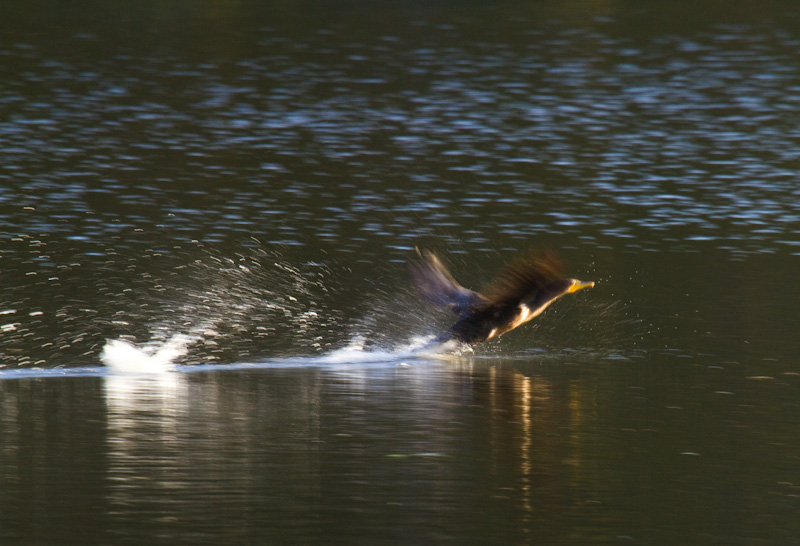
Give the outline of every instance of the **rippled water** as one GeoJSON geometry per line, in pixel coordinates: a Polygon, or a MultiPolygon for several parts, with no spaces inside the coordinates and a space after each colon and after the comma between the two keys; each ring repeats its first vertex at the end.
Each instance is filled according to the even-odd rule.
{"type": "Polygon", "coordinates": [[[797,534],[797,342],[800,203],[798,144],[800,13],[791,5],[702,2],[640,6],[597,2],[378,6],[258,3],[149,4],[6,6],[0,30],[0,228],[5,235],[0,255],[0,422],[0,535],[14,543],[136,543],[494,543],[792,544],[797,534]],[[464,285],[477,289],[512,255],[531,246],[557,248],[574,276],[599,282],[596,287],[555,305],[539,320],[469,354],[429,357],[404,353],[413,340],[440,332],[449,320],[424,306],[410,290],[406,266],[417,246],[440,252],[464,285]],[[109,338],[154,351],[178,335],[192,339],[176,373],[127,377],[102,369],[100,353],[109,338]]]}
{"type": "MultiPolygon", "coordinates": [[[[55,44],[15,41],[3,53],[14,77],[5,79],[2,124],[4,225],[31,237],[51,236],[71,240],[81,254],[150,242],[153,223],[160,227],[159,240],[181,243],[250,237],[295,244],[312,240],[358,249],[366,241],[399,247],[422,235],[444,236],[479,218],[481,228],[458,233],[467,244],[487,245],[488,234],[513,242],[552,232],[573,236],[584,244],[639,249],[690,248],[700,241],[738,253],[796,250],[798,130],[792,116],[798,107],[797,39],[781,27],[720,25],[702,32],[631,35],[620,21],[598,19],[586,26],[517,23],[502,37],[503,26],[484,28],[466,41],[476,21],[448,25],[422,20],[349,40],[345,21],[288,35],[279,29],[252,23],[241,30],[238,52],[192,53],[192,44],[161,43],[161,51],[112,42],[107,31],[82,32],[76,28],[60,54],[52,54],[55,44]]],[[[157,26],[156,37],[170,31],[157,26]]]]}

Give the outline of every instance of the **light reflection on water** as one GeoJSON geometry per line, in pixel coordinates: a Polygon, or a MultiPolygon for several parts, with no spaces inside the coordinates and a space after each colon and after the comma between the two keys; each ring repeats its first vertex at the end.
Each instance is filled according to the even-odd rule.
{"type": "Polygon", "coordinates": [[[796,519],[781,517],[792,511],[796,454],[792,448],[797,374],[747,378],[736,363],[713,366],[677,359],[646,363],[600,363],[590,359],[510,360],[498,357],[361,366],[274,368],[159,375],[4,381],[0,468],[3,533],[7,540],[53,537],[67,532],[78,540],[135,542],[150,537],[157,543],[224,543],[252,540],[327,543],[332,535],[344,542],[363,540],[393,543],[432,539],[480,544],[501,540],[517,543],[533,536],[555,542],[610,540],[618,534],[657,544],[705,534],[721,540],[765,536],[754,515],[769,510],[777,523],[770,536],[792,536],[796,519]],[[26,476],[37,476],[26,493],[19,490],[26,476]],[[67,514],[77,514],[82,529],[74,530],[67,514]],[[705,517],[692,515],[701,506],[705,517]]]}
{"type": "Polygon", "coordinates": [[[516,241],[554,231],[587,236],[586,243],[638,249],[685,248],[700,239],[736,253],[794,251],[798,218],[795,145],[797,130],[785,113],[797,110],[798,69],[785,52],[795,43],[786,35],[761,36],[746,27],[688,39],[664,35],[642,44],[591,29],[510,37],[511,46],[479,42],[466,45],[435,44],[421,49],[402,39],[359,44],[337,43],[328,35],[311,36],[302,43],[272,39],[269,29],[250,37],[264,46],[240,62],[192,63],[177,58],[104,59],[90,71],[76,60],[37,59],[35,51],[11,48],[6,54],[25,63],[8,108],[13,114],[0,128],[5,157],[5,223],[28,236],[54,235],[88,244],[101,254],[116,246],[150,242],[135,230],[156,224],[170,231],[171,244],[248,237],[255,232],[266,241],[300,243],[313,239],[353,248],[364,244],[351,235],[406,244],[420,235],[446,235],[464,222],[480,218],[483,228],[516,241]]]}
{"type": "MultiPolygon", "coordinates": [[[[278,338],[280,313],[290,312],[293,327],[304,312],[315,352],[339,345],[368,309],[343,309],[363,293],[384,303],[387,287],[405,284],[401,270],[384,264],[407,261],[420,243],[472,255],[485,283],[494,263],[531,244],[562,248],[589,276],[626,282],[632,271],[613,265],[638,252],[714,254],[714,259],[745,261],[764,254],[796,256],[800,198],[795,149],[798,76],[792,33],[745,26],[717,25],[701,32],[629,34],[604,19],[575,28],[549,23],[514,24],[507,32],[484,28],[477,39],[460,40],[471,26],[445,25],[421,41],[413,29],[437,24],[423,20],[370,37],[308,27],[297,40],[268,25],[242,27],[243,54],[234,58],[198,59],[178,47],[165,55],[116,49],[95,56],[47,55],[23,37],[1,49],[16,77],[4,79],[6,116],[1,123],[0,223],[12,237],[4,246],[3,331],[12,350],[2,356],[5,365],[85,364],[94,359],[106,337],[156,335],[140,326],[172,313],[169,330],[205,305],[200,314],[223,315],[233,328],[248,330],[247,340],[278,338]],[[255,287],[279,277],[265,276],[244,282],[252,294],[235,296],[240,314],[174,293],[211,275],[217,303],[232,287],[211,268],[250,261],[254,246],[294,270],[293,279],[321,274],[308,262],[336,269],[307,302],[273,301],[286,293],[298,299],[289,281],[272,290],[255,287]],[[339,280],[351,274],[372,286],[339,280]],[[340,296],[319,302],[341,287],[340,296]]],[[[380,311],[412,312],[403,295],[380,311]]],[[[259,348],[256,357],[287,353],[286,346],[259,348]]],[[[73,40],[84,45],[103,36],[79,32],[73,40]]],[[[253,357],[242,348],[231,360],[253,357]]]]}

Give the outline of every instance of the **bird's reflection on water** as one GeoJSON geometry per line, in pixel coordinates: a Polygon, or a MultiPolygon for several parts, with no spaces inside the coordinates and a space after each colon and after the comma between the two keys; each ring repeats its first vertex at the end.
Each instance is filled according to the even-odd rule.
{"type": "Polygon", "coordinates": [[[156,507],[151,524],[174,519],[203,518],[194,512],[204,495],[215,495],[215,509],[234,514],[240,501],[259,504],[263,518],[273,519],[291,510],[322,512],[321,530],[331,525],[344,532],[334,520],[336,498],[344,497],[356,505],[349,517],[372,503],[398,503],[416,519],[450,510],[454,503],[477,502],[485,495],[488,506],[515,513],[522,523],[554,517],[549,508],[580,479],[585,455],[579,431],[586,401],[592,399],[580,382],[523,373],[511,365],[463,358],[448,362],[388,363],[381,367],[330,370],[322,368],[199,374],[170,373],[154,376],[113,375],[103,379],[107,410],[106,469],[109,487],[107,501],[112,512],[131,505],[156,507]],[[471,490],[476,474],[494,477],[475,492],[471,490]]]}
{"type": "MultiPolygon", "coordinates": [[[[557,540],[557,531],[568,526],[583,540],[612,525],[623,535],[637,525],[624,515],[655,490],[667,498],[684,499],[687,483],[736,485],[703,454],[739,459],[755,433],[766,434],[757,415],[769,411],[774,437],[787,440],[792,427],[778,427],[788,416],[781,383],[762,380],[704,389],[719,375],[700,376],[691,363],[677,358],[670,366],[684,371],[687,380],[656,396],[647,389],[664,374],[663,364],[543,354],[528,358],[465,356],[442,360],[407,360],[222,369],[149,375],[110,375],[102,377],[26,378],[1,381],[0,470],[2,517],[17,521],[16,527],[3,527],[6,538],[33,532],[39,513],[70,527],[59,515],[74,514],[76,497],[88,508],[81,512],[81,538],[95,543],[110,535],[136,542],[154,534],[173,541],[188,532],[217,537],[219,542],[288,537],[301,541],[334,534],[343,540],[390,535],[422,540],[436,529],[450,537],[469,530],[471,536],[519,542],[529,536],[557,540]],[[751,415],[728,405],[734,395],[719,395],[723,388],[739,397],[764,400],[762,391],[772,393],[770,405],[751,415]],[[684,426],[689,418],[699,429],[735,419],[739,426],[718,428],[716,435],[700,435],[684,426]],[[741,455],[719,452],[719,438],[743,448],[741,455]]],[[[735,479],[758,492],[762,469],[735,479]]],[[[709,494],[702,498],[713,513],[724,513],[728,504],[709,494]]],[[[679,502],[664,512],[664,518],[684,518],[689,507],[679,502]]],[[[771,503],[780,510],[784,494],[771,487],[771,503]]],[[[765,459],[784,457],[789,452],[757,450],[765,459]]],[[[775,472],[773,483],[790,478],[786,472],[775,472]]]]}

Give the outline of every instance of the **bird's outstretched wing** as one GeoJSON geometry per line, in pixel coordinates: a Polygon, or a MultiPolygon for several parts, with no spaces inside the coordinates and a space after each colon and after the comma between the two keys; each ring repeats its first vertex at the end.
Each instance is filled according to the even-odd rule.
{"type": "Polygon", "coordinates": [[[421,260],[410,265],[412,280],[419,295],[430,304],[446,308],[459,315],[474,306],[485,303],[486,299],[481,294],[465,288],[456,281],[434,253],[427,251],[419,251],[421,260]]]}
{"type": "Polygon", "coordinates": [[[517,258],[506,266],[483,292],[488,303],[500,305],[507,304],[515,305],[532,294],[542,289],[549,283],[564,276],[564,266],[560,259],[551,250],[539,253],[532,253],[517,258]]]}

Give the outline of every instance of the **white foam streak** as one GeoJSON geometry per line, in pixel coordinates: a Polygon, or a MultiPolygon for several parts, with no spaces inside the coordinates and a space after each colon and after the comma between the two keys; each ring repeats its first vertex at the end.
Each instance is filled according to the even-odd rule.
{"type": "Polygon", "coordinates": [[[361,363],[384,362],[415,358],[428,355],[435,356],[445,349],[445,345],[432,343],[432,336],[411,339],[407,344],[388,349],[372,348],[366,348],[364,339],[360,337],[353,338],[349,345],[319,357],[318,362],[327,364],[350,363],[361,363]]]}
{"type": "Polygon", "coordinates": [[[187,353],[189,345],[196,341],[198,337],[181,334],[175,334],[163,343],[152,343],[139,347],[124,340],[108,340],[101,353],[100,357],[103,363],[114,372],[121,373],[147,374],[168,372],[174,369],[176,360],[187,353]]]}

